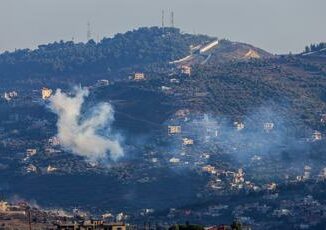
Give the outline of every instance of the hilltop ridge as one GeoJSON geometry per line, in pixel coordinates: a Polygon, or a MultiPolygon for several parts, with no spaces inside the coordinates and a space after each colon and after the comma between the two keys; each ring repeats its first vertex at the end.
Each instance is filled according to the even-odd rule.
{"type": "Polygon", "coordinates": [[[72,41],[62,41],[38,46],[36,50],[23,49],[12,52],[5,52],[0,55],[0,66],[2,79],[10,76],[11,79],[17,79],[32,78],[38,76],[69,75],[104,74],[108,75],[122,68],[128,68],[134,66],[144,66],[155,63],[166,64],[185,57],[189,55],[196,58],[185,59],[179,63],[189,63],[193,64],[204,63],[224,62],[238,60],[244,60],[250,58],[260,58],[271,57],[272,55],[263,50],[247,44],[229,41],[224,39],[218,40],[216,38],[205,35],[197,35],[182,33],[179,29],[175,28],[143,27],[123,34],[119,33],[111,38],[105,38],[97,43],[93,40],[90,40],[86,43],[75,43],[72,41]],[[212,47],[206,46],[213,43],[212,47]]]}
{"type": "Polygon", "coordinates": [[[66,42],[62,41],[39,46],[34,50],[25,49],[12,52],[5,52],[0,55],[0,67],[2,76],[21,77],[39,74],[51,75],[56,74],[84,74],[109,73],[120,68],[136,65],[144,65],[157,62],[166,62],[184,56],[188,51],[190,45],[202,43],[213,39],[205,35],[193,35],[180,32],[180,29],[174,28],[167,28],[151,27],[149,28],[141,28],[121,34],[119,33],[112,38],[105,38],[97,43],[92,39],[86,43],[75,43],[71,41],[66,42]]]}

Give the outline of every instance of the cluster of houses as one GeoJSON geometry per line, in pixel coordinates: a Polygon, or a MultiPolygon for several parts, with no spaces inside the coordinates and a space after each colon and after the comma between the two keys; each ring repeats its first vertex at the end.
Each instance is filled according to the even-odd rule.
{"type": "Polygon", "coordinates": [[[107,223],[101,220],[88,220],[86,221],[70,223],[59,223],[55,224],[57,230],[126,230],[126,224],[121,222],[122,223],[119,222],[107,223]]]}

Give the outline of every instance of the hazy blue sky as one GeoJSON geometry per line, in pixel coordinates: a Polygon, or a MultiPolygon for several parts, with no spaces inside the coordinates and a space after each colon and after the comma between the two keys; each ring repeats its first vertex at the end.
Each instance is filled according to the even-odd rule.
{"type": "Polygon", "coordinates": [[[326,41],[326,0],[0,0],[0,26],[1,30],[0,43],[0,51],[11,50],[18,48],[34,48],[39,44],[60,40],[71,40],[73,36],[76,41],[86,41],[87,22],[90,21],[94,38],[113,35],[118,32],[123,32],[141,26],[161,25],[161,10],[165,8],[166,14],[172,9],[175,14],[175,25],[186,32],[204,33],[222,38],[228,38],[232,40],[247,42],[275,53],[300,52],[306,44],[322,41],[326,41]]]}

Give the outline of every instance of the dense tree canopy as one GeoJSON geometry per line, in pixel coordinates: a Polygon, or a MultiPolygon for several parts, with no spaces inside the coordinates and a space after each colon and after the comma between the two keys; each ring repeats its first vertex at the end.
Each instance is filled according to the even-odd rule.
{"type": "Polygon", "coordinates": [[[101,41],[97,43],[91,40],[86,43],[75,43],[71,41],[66,42],[62,41],[40,46],[34,50],[25,49],[12,52],[6,52],[0,55],[0,64],[1,74],[6,75],[48,74],[67,73],[104,73],[118,68],[151,63],[162,61],[169,61],[186,55],[189,51],[190,45],[210,40],[208,36],[194,35],[181,33],[179,29],[173,28],[164,28],[153,27],[149,28],[142,28],[122,34],[118,34],[111,38],[105,38],[101,41]]]}
{"type": "Polygon", "coordinates": [[[311,44],[310,46],[306,46],[305,49],[305,53],[314,52],[319,51],[326,48],[326,43],[320,42],[322,43],[316,44],[311,44]]]}

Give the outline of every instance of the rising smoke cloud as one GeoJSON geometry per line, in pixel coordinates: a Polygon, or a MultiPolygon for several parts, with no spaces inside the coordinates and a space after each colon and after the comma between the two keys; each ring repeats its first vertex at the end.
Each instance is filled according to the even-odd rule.
{"type": "Polygon", "coordinates": [[[114,119],[114,111],[112,107],[109,103],[101,103],[87,110],[86,113],[82,113],[82,106],[86,97],[89,95],[89,91],[84,88],[76,88],[73,96],[70,96],[58,89],[54,95],[50,98],[50,106],[53,112],[58,115],[57,127],[58,131],[58,137],[62,146],[68,150],[78,155],[86,157],[91,160],[105,160],[109,156],[112,160],[116,160],[124,155],[123,149],[117,137],[112,135],[110,127],[114,119]]]}

